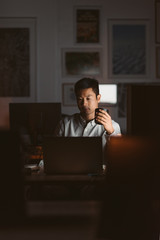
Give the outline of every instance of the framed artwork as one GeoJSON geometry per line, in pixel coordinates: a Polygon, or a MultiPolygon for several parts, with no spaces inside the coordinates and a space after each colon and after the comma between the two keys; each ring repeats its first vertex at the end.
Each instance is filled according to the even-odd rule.
{"type": "Polygon", "coordinates": [[[0,18],[0,66],[1,64],[0,71],[0,98],[8,98],[12,99],[12,101],[16,102],[35,101],[35,84],[36,76],[35,72],[36,66],[35,68],[36,63],[35,54],[35,35],[36,19],[32,18],[0,18]]]}
{"type": "Polygon", "coordinates": [[[62,86],[62,101],[64,106],[74,106],[78,105],[76,103],[76,99],[74,91],[74,84],[72,83],[63,83],[62,86]]]}
{"type": "Polygon", "coordinates": [[[62,64],[62,73],[63,77],[76,77],[89,76],[91,77],[96,76],[100,76],[102,75],[101,60],[101,50],[99,49],[91,48],[93,49],[85,48],[80,48],[74,49],[76,48],[72,48],[70,49],[63,49],[62,52],[62,59],[63,63],[62,64]]]}
{"type": "Polygon", "coordinates": [[[156,43],[158,43],[159,45],[160,41],[160,0],[156,0],[155,3],[155,39],[156,43]]]}
{"type": "Polygon", "coordinates": [[[158,47],[156,47],[156,77],[159,78],[160,78],[160,46],[158,47]]]}
{"type": "Polygon", "coordinates": [[[112,19],[108,21],[109,37],[109,43],[108,47],[109,57],[109,77],[112,78],[128,79],[137,78],[147,78],[149,75],[149,20],[116,20],[112,19]]]}
{"type": "Polygon", "coordinates": [[[82,7],[76,7],[74,8],[75,22],[75,42],[78,43],[99,43],[100,41],[100,8],[94,7],[86,7],[80,6],[82,7]]]}

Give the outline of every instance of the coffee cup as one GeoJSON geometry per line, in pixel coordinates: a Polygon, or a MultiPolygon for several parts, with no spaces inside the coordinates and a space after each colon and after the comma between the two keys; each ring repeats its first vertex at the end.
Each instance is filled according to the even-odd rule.
{"type": "MultiPolygon", "coordinates": [[[[109,112],[109,110],[108,109],[99,107],[100,108],[96,108],[95,111],[95,118],[96,118],[97,113],[100,112],[100,109],[106,111],[108,114],[109,112]]],[[[95,123],[96,121],[96,124],[102,125],[102,124],[95,119],[95,123]]]]}

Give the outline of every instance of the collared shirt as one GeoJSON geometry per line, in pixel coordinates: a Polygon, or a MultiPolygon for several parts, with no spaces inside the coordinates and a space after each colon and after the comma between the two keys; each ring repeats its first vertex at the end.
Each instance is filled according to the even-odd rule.
{"type": "Polygon", "coordinates": [[[82,137],[80,136],[89,137],[102,137],[102,143],[104,151],[103,162],[103,169],[105,170],[106,167],[105,148],[107,141],[110,137],[111,136],[116,136],[117,134],[121,134],[121,132],[119,124],[113,120],[112,119],[112,123],[114,130],[114,131],[112,134],[108,135],[103,125],[97,124],[95,123],[95,119],[92,120],[88,122],[86,122],[79,113],[76,113],[76,114],[69,116],[64,117],[60,122],[57,127],[55,131],[55,136],[60,137],[82,137]]]}
{"type": "Polygon", "coordinates": [[[78,112],[76,114],[69,116],[64,117],[60,122],[56,129],[55,134],[56,136],[73,137],[83,136],[86,137],[102,137],[102,142],[104,147],[105,145],[108,137],[118,135],[116,134],[121,134],[121,132],[119,124],[113,120],[112,119],[112,123],[114,130],[115,131],[111,134],[109,136],[105,130],[103,125],[97,124],[95,123],[95,119],[92,120],[87,123],[78,112]]]}

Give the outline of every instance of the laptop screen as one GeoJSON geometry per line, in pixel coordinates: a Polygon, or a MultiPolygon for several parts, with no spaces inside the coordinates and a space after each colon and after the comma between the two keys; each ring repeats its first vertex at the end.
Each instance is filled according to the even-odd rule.
{"type": "Polygon", "coordinates": [[[44,160],[44,170],[46,174],[90,174],[97,175],[102,173],[102,159],[103,161],[102,141],[101,137],[46,137],[43,142],[44,160]]]}

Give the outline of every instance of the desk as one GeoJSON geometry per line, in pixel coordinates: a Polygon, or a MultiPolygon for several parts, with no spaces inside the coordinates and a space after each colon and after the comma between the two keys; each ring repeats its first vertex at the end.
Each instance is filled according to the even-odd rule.
{"type": "Polygon", "coordinates": [[[102,197],[103,193],[103,189],[105,182],[105,175],[99,176],[77,175],[57,175],[33,174],[35,175],[27,176],[25,177],[26,193],[26,198],[30,200],[39,200],[37,199],[44,200],[52,200],[63,199],[61,200],[68,199],[76,199],[83,200],[90,199],[100,200],[102,197]]]}
{"type": "Polygon", "coordinates": [[[96,176],[82,175],[51,175],[39,174],[41,175],[35,174],[33,174],[29,176],[25,176],[25,179],[26,183],[34,183],[47,184],[45,183],[54,184],[55,182],[58,183],[63,183],[70,182],[68,183],[83,182],[89,182],[93,183],[98,182],[96,183],[101,182],[105,180],[105,176],[104,175],[100,176],[96,176]]]}

